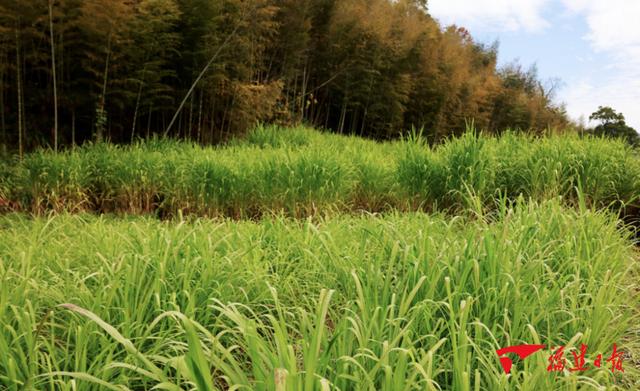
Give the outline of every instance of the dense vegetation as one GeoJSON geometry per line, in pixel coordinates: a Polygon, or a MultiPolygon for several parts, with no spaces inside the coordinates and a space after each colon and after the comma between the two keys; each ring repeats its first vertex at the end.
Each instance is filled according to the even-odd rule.
{"type": "Polygon", "coordinates": [[[193,143],[153,139],[126,146],[98,143],[61,151],[41,150],[0,164],[0,278],[0,388],[11,390],[222,390],[231,389],[282,390],[533,390],[634,389],[640,386],[638,326],[640,318],[638,280],[640,269],[631,226],[623,224],[607,208],[633,221],[639,216],[640,162],[636,151],[623,141],[573,135],[535,135],[509,132],[497,137],[469,132],[431,147],[419,133],[384,143],[303,128],[287,129],[271,126],[257,128],[245,137],[214,148],[193,143]],[[548,373],[547,364],[553,348],[564,344],[568,361],[582,343],[587,344],[587,372],[548,373]],[[542,343],[547,347],[524,361],[515,360],[511,375],[504,374],[495,351],[503,346],[542,343]],[[625,353],[624,372],[612,373],[606,360],[614,344],[625,353]],[[597,353],[604,357],[601,369],[592,365],[597,353]],[[85,212],[117,212],[99,216],[85,212]]]}
{"type": "Polygon", "coordinates": [[[77,215],[30,219],[15,215],[0,216],[0,387],[4,389],[89,390],[197,389],[201,391],[233,388],[263,390],[513,390],[582,390],[606,386],[610,389],[636,389],[640,378],[634,363],[625,360],[624,371],[612,375],[608,362],[598,369],[591,364],[598,352],[607,358],[614,342],[632,358],[640,351],[636,330],[638,323],[638,263],[627,232],[620,231],[614,216],[595,211],[564,209],[555,201],[499,209],[489,221],[469,213],[454,219],[416,214],[332,218],[315,222],[271,219],[259,222],[206,220],[162,222],[152,218],[117,219],[77,215]],[[519,343],[539,343],[551,346],[566,345],[567,356],[584,342],[588,347],[588,372],[547,373],[549,349],[516,363],[510,376],[503,373],[494,350],[519,343]]]}
{"type": "Polygon", "coordinates": [[[291,216],[305,216],[335,211],[434,210],[475,208],[495,205],[495,200],[503,197],[512,200],[520,196],[540,201],[561,195],[568,204],[621,208],[628,217],[637,216],[640,191],[640,157],[624,141],[566,135],[537,138],[529,135],[510,133],[497,137],[468,133],[434,147],[427,145],[418,133],[394,143],[379,143],[359,138],[327,134],[306,128],[286,129],[275,127],[258,127],[243,141],[216,148],[199,146],[191,143],[155,140],[124,147],[105,144],[90,145],[56,154],[50,151],[40,151],[0,168],[0,202],[5,208],[36,213],[55,210],[133,213],[155,213],[161,217],[183,214],[253,218],[266,213],[282,211],[291,216]]]}
{"type": "Polygon", "coordinates": [[[204,142],[213,142],[244,131],[258,121],[303,122],[341,132],[384,138],[395,136],[400,129],[424,127],[431,142],[465,130],[465,121],[474,121],[478,128],[497,133],[509,127],[539,132],[550,127],[562,128],[568,123],[563,108],[552,102],[554,86],[540,81],[534,68],[526,70],[516,64],[496,69],[497,45],[489,46],[475,41],[463,27],[443,27],[429,15],[426,0],[57,0],[0,0],[0,144],[24,151],[38,145],[67,146],[85,141],[108,138],[119,143],[157,133],[204,142]]]}

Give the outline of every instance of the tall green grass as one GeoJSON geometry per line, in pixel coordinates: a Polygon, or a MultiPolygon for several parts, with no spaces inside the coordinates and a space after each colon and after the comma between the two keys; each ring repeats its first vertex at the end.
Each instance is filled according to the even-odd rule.
{"type": "MultiPolygon", "coordinates": [[[[515,360],[511,376],[504,375],[495,352],[497,348],[524,343],[567,346],[567,356],[582,343],[588,344],[588,364],[600,353],[609,354],[613,344],[634,357],[638,356],[638,264],[629,232],[621,229],[615,216],[586,207],[566,209],[556,199],[538,204],[499,205],[493,214],[482,217],[471,213],[452,218],[414,213],[293,220],[278,217],[258,221],[185,220],[169,222],[141,217],[118,219],[81,214],[31,218],[9,213],[0,219],[0,388],[10,390],[196,389],[309,390],[538,390],[637,389],[640,385],[639,371],[627,360],[622,374],[612,375],[607,364],[584,372],[547,373],[548,348],[522,361],[515,360]]],[[[474,141],[467,139],[440,152],[446,157],[451,149],[472,147],[474,141]]],[[[478,158],[469,154],[467,165],[478,158]]]]}
{"type": "Polygon", "coordinates": [[[114,212],[144,214],[153,213],[163,216],[182,214],[252,218],[278,211],[298,217],[333,211],[368,211],[465,208],[469,196],[487,206],[502,196],[514,199],[521,195],[538,201],[562,195],[567,203],[577,203],[579,193],[590,206],[624,208],[629,216],[639,215],[640,163],[637,153],[622,142],[568,135],[539,138],[510,132],[500,137],[479,136],[472,132],[433,148],[426,146],[419,137],[391,143],[378,143],[358,138],[326,134],[306,128],[285,129],[272,127],[259,127],[242,141],[237,140],[226,146],[207,148],[188,143],[157,140],[125,147],[102,144],[87,146],[58,154],[44,151],[28,155],[24,160],[0,169],[0,197],[15,210],[42,213],[48,210],[114,212]]]}

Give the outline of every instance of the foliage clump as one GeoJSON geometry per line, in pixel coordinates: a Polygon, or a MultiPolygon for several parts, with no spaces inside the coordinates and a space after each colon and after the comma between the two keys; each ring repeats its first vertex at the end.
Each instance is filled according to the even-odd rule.
{"type": "Polygon", "coordinates": [[[622,113],[618,113],[610,107],[606,107],[600,106],[598,110],[589,117],[591,121],[599,121],[601,123],[594,128],[587,131],[597,136],[620,138],[624,140],[631,145],[635,147],[640,147],[640,136],[636,130],[626,124],[624,116],[622,113]]]}

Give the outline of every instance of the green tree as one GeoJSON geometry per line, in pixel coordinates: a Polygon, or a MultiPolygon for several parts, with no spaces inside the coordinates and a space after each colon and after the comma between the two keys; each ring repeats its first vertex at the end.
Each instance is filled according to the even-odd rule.
{"type": "Polygon", "coordinates": [[[621,138],[625,140],[634,147],[640,146],[640,136],[636,131],[636,130],[626,124],[624,116],[622,113],[618,113],[610,107],[606,106],[599,106],[598,110],[591,114],[589,118],[590,121],[598,121],[601,123],[590,132],[597,136],[604,136],[608,137],[621,138]]]}

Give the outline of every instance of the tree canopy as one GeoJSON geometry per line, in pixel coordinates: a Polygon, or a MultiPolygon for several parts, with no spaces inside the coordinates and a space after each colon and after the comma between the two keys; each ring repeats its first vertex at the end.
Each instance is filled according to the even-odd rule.
{"type": "Polygon", "coordinates": [[[599,121],[600,123],[591,132],[597,136],[603,136],[623,139],[633,146],[640,146],[640,136],[636,130],[626,124],[624,116],[622,113],[618,113],[610,107],[606,106],[599,106],[598,110],[591,114],[589,118],[590,121],[599,121]]]}
{"type": "Polygon", "coordinates": [[[473,120],[478,128],[497,133],[511,127],[539,133],[550,127],[562,128],[569,123],[563,107],[554,103],[534,69],[525,70],[517,64],[498,69],[496,62],[498,46],[479,43],[462,26],[441,26],[429,14],[425,0],[47,0],[0,0],[0,143],[24,150],[39,145],[71,145],[87,140],[107,138],[119,143],[164,132],[183,98],[187,96],[169,135],[209,143],[240,133],[260,121],[284,123],[305,122],[339,132],[388,139],[411,127],[423,127],[431,141],[462,132],[466,123],[473,120]],[[195,80],[210,61],[210,66],[187,97],[195,80]]]}

